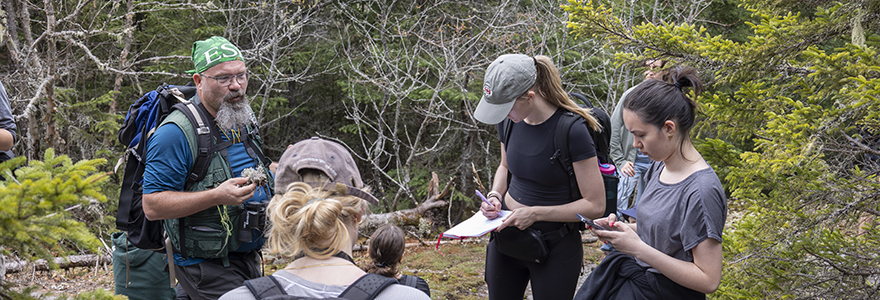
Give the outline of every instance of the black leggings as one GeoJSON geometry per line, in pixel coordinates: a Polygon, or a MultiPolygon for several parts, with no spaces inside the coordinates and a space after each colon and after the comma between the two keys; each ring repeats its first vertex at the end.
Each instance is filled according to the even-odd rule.
{"type": "Polygon", "coordinates": [[[492,239],[487,246],[485,274],[490,300],[522,300],[525,290],[530,280],[534,300],[572,299],[576,290],[579,277],[583,262],[583,247],[578,230],[573,230],[559,240],[551,250],[546,260],[540,264],[516,259],[498,252],[496,240],[492,239]]]}

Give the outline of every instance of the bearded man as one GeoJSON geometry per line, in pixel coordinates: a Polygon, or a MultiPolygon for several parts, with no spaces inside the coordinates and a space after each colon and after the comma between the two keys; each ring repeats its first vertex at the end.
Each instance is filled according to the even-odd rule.
{"type": "MultiPolygon", "coordinates": [[[[240,176],[243,169],[265,165],[259,138],[256,134],[253,113],[249,106],[246,94],[249,74],[239,49],[223,37],[214,37],[193,43],[192,58],[195,68],[190,72],[198,93],[191,101],[198,104],[198,110],[210,115],[208,125],[214,137],[214,145],[207,155],[210,159],[207,174],[199,181],[187,184],[196,157],[200,152],[196,136],[200,134],[181,110],[175,110],[165,119],[147,143],[143,190],[143,210],[148,220],[164,220],[164,227],[174,252],[174,266],[179,285],[191,299],[216,299],[226,292],[242,285],[245,280],[261,277],[260,252],[264,241],[259,227],[243,221],[268,203],[273,188],[259,186],[240,176]]],[[[271,183],[273,177],[269,171],[264,170],[271,183]]]]}

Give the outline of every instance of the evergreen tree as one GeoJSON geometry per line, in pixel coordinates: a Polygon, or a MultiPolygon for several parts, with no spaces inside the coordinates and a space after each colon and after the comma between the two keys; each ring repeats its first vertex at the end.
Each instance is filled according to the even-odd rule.
{"type": "Polygon", "coordinates": [[[730,221],[724,237],[725,263],[724,278],[715,298],[754,298],[863,299],[876,298],[880,267],[876,251],[880,238],[876,218],[880,212],[878,151],[880,127],[877,96],[880,91],[880,61],[876,55],[880,40],[878,33],[880,10],[875,1],[777,1],[743,0],[737,6],[751,13],[751,31],[746,40],[734,40],[688,23],[643,23],[629,28],[623,25],[616,11],[597,1],[570,1],[565,9],[571,13],[569,26],[575,35],[605,39],[611,47],[646,48],[645,54],[622,51],[616,55],[621,61],[635,60],[648,56],[669,59],[672,65],[686,65],[698,67],[711,84],[709,92],[699,99],[703,125],[695,132],[701,141],[699,149],[721,177],[729,193],[730,221]]]}
{"type": "MultiPolygon", "coordinates": [[[[84,250],[95,252],[102,244],[83,222],[77,221],[71,214],[71,210],[83,206],[93,205],[108,200],[99,187],[108,178],[106,173],[98,171],[99,166],[105,163],[103,159],[83,160],[75,163],[66,155],[55,156],[54,150],[50,148],[43,155],[44,161],[33,160],[24,166],[25,157],[17,157],[0,164],[0,174],[5,180],[0,182],[0,246],[0,255],[10,255],[29,260],[46,259],[51,267],[55,267],[54,257],[78,252],[84,250]]],[[[4,287],[0,286],[0,295],[3,295],[4,287]]]]}

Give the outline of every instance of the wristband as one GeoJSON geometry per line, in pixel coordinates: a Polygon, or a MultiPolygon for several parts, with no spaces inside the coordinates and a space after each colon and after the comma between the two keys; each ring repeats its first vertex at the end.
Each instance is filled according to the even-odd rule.
{"type": "Polygon", "coordinates": [[[490,197],[494,196],[500,200],[502,199],[502,197],[500,193],[496,191],[493,190],[487,193],[487,198],[492,198],[490,197]]]}

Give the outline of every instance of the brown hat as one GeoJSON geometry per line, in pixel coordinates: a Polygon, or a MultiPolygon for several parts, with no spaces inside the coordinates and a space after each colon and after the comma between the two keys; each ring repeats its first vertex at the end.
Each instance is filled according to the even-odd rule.
{"type": "Polygon", "coordinates": [[[338,143],[315,137],[306,140],[302,140],[291,146],[284,152],[279,160],[275,180],[276,195],[285,193],[291,183],[303,181],[300,171],[304,169],[313,169],[321,171],[335,183],[344,184],[345,188],[337,185],[324,183],[309,183],[310,185],[324,189],[340,192],[344,190],[346,194],[356,196],[365,200],[374,205],[378,205],[378,200],[372,195],[362,190],[364,185],[357,167],[349,151],[338,143]]]}

